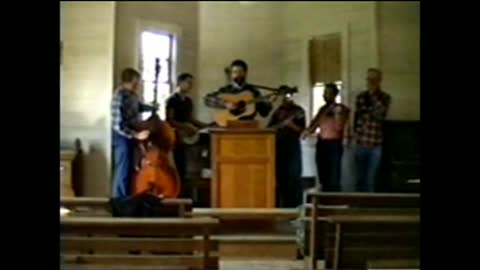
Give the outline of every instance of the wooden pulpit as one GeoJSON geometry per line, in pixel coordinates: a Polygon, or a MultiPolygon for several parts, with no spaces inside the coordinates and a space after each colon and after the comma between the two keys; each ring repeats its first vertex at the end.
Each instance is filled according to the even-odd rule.
{"type": "Polygon", "coordinates": [[[247,128],[219,128],[210,130],[211,136],[212,179],[211,184],[211,206],[221,208],[275,208],[275,189],[276,185],[275,166],[275,131],[271,129],[247,128]]]}
{"type": "Polygon", "coordinates": [[[61,150],[60,153],[60,197],[74,197],[75,195],[72,186],[72,163],[76,156],[76,152],[71,150],[61,150]]]}

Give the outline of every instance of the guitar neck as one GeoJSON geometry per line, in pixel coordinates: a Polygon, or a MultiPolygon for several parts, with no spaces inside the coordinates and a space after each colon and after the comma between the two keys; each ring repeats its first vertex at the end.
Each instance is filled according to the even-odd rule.
{"type": "MultiPolygon", "coordinates": [[[[212,101],[210,102],[214,104],[211,106],[222,109],[226,109],[226,104],[230,102],[224,99],[220,96],[215,96],[213,97],[206,97],[206,99],[212,101]]],[[[273,94],[269,94],[264,96],[262,96],[248,100],[243,101],[247,104],[257,103],[258,102],[266,99],[270,97],[275,95],[274,92],[273,94]]]]}

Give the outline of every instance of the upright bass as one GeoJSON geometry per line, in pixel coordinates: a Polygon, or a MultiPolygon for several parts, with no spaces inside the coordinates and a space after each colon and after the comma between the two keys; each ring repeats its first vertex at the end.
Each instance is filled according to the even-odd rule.
{"type": "MultiPolygon", "coordinates": [[[[142,154],[139,171],[135,174],[133,194],[138,194],[148,192],[164,198],[177,198],[180,192],[180,178],[174,165],[172,152],[175,142],[175,130],[165,121],[161,120],[155,110],[149,118],[138,125],[138,129],[149,130],[150,134],[148,138],[139,144],[142,154]]],[[[155,64],[154,103],[157,99],[157,83],[160,70],[159,59],[157,58],[155,64]]]]}

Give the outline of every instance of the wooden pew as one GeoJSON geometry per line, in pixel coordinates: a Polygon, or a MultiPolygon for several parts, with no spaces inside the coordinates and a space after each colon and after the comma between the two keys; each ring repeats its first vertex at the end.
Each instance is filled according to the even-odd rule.
{"type": "Polygon", "coordinates": [[[346,268],[350,269],[354,268],[363,269],[369,263],[367,258],[396,259],[412,259],[414,260],[419,258],[419,239],[418,230],[420,219],[418,214],[385,215],[339,215],[327,217],[327,221],[334,226],[334,236],[327,240],[327,246],[325,249],[325,256],[333,265],[332,269],[346,268]]]}
{"type": "Polygon", "coordinates": [[[226,259],[295,259],[297,255],[297,248],[295,232],[290,222],[298,217],[300,209],[287,208],[194,208],[192,214],[193,218],[200,217],[210,217],[217,218],[220,223],[220,228],[212,238],[219,241],[220,247],[220,255],[226,259]]]}
{"type": "MultiPolygon", "coordinates": [[[[71,215],[78,216],[109,216],[111,213],[111,209],[109,203],[109,198],[103,197],[61,197],[60,201],[60,205],[72,211],[71,215]]],[[[191,199],[186,199],[180,198],[178,199],[164,199],[163,202],[167,207],[178,209],[178,213],[179,217],[186,217],[191,216],[192,206],[193,203],[191,199]]]]}
{"type": "MultiPolygon", "coordinates": [[[[295,234],[290,221],[298,218],[299,210],[292,208],[285,209],[271,208],[191,208],[191,200],[187,199],[177,199],[175,200],[164,200],[168,203],[184,205],[184,217],[194,218],[209,217],[219,219],[220,226],[211,239],[218,240],[220,247],[220,255],[227,258],[234,258],[238,259],[251,258],[283,258],[296,258],[297,254],[297,248],[295,234]]],[[[90,198],[81,197],[77,198],[62,198],[61,205],[72,210],[69,216],[109,216],[110,209],[108,203],[108,198],[90,198]]]]}
{"type": "MultiPolygon", "coordinates": [[[[393,215],[414,216],[418,216],[419,212],[420,198],[419,194],[366,193],[327,193],[315,191],[311,191],[306,194],[311,201],[306,208],[306,216],[305,220],[309,222],[309,226],[310,230],[308,239],[309,251],[309,269],[317,269],[317,259],[324,259],[327,268],[334,267],[333,252],[336,239],[335,231],[336,225],[331,221],[333,216],[346,216],[360,219],[364,216],[389,216],[393,215]]],[[[348,233],[344,243],[347,245],[351,242],[355,245],[354,249],[370,248],[366,246],[362,247],[365,243],[373,241],[378,243],[395,239],[395,235],[401,236],[403,232],[409,241],[408,245],[413,246],[417,246],[418,238],[418,225],[405,224],[397,220],[396,224],[383,225],[380,221],[376,223],[347,225],[348,233]],[[351,226],[354,231],[349,231],[351,226]]],[[[372,252],[366,253],[350,260],[338,261],[343,263],[336,266],[339,267],[359,267],[364,269],[366,264],[363,260],[370,257],[373,259],[383,255],[372,252]]]]}
{"type": "Polygon", "coordinates": [[[218,226],[218,220],[210,218],[123,218],[101,217],[62,217],[61,222],[61,263],[64,269],[86,270],[95,269],[139,270],[150,269],[169,269],[213,270],[218,269],[218,242],[211,239],[211,235],[218,226]],[[200,240],[189,237],[179,237],[186,234],[201,236],[200,240]]]}
{"type": "Polygon", "coordinates": [[[379,270],[394,269],[415,270],[419,270],[420,268],[419,261],[417,260],[369,260],[367,263],[367,270],[379,270]]]}

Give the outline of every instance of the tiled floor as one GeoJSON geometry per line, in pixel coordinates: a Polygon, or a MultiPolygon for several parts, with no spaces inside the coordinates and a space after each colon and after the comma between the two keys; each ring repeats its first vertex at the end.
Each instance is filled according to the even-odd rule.
{"type": "Polygon", "coordinates": [[[220,260],[220,270],[303,270],[305,269],[304,265],[304,261],[300,260],[299,261],[287,260],[220,260]]]}

